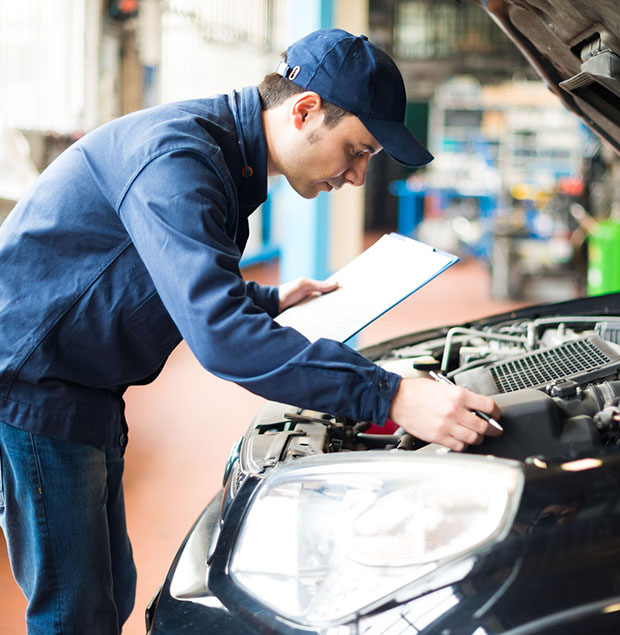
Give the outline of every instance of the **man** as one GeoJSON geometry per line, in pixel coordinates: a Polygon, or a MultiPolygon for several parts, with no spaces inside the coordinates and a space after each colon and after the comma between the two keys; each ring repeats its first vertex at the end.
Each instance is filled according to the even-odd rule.
{"type": "Polygon", "coordinates": [[[267,175],[283,174],[300,195],[309,198],[346,184],[363,185],[370,157],[383,149],[394,159],[414,168],[433,158],[404,127],[405,93],[401,75],[389,57],[365,39],[335,29],[312,33],[288,48],[287,60],[259,86],[229,95],[172,104],[131,114],[94,130],[60,156],[16,207],[0,230],[0,445],[2,472],[0,515],[15,576],[28,599],[27,620],[29,633],[118,633],[133,607],[135,572],[125,525],[122,475],[127,433],[122,395],[127,386],[152,381],[182,337],[205,368],[267,398],[383,424],[388,415],[413,435],[460,450],[492,431],[472,410],[500,414],[492,399],[427,380],[401,380],[340,343],[326,339],[311,343],[294,329],[280,327],[272,319],[278,312],[312,293],[332,290],[326,284],[305,280],[269,289],[242,280],[238,264],[248,236],[247,218],[267,197],[267,175]]]}

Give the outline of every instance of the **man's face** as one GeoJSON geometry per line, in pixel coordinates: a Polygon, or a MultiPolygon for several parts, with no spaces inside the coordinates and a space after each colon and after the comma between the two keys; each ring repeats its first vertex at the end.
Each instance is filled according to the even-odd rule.
{"type": "Polygon", "coordinates": [[[323,125],[321,116],[316,118],[306,126],[289,146],[286,161],[281,170],[295,191],[305,198],[314,198],[322,191],[329,191],[340,188],[347,183],[356,186],[364,185],[369,159],[375,154],[379,152],[382,148],[357,117],[349,114],[340,119],[332,129],[323,125]]]}

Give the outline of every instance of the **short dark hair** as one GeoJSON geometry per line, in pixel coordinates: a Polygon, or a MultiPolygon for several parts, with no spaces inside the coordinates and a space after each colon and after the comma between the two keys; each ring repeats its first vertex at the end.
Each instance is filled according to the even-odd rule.
{"type": "MultiPolygon", "coordinates": [[[[278,106],[291,96],[305,91],[307,89],[302,88],[292,81],[284,78],[275,71],[265,76],[263,80],[258,86],[258,90],[262,109],[265,110],[278,106]]],[[[324,112],[324,119],[323,124],[328,128],[333,128],[343,117],[351,114],[351,113],[327,101],[322,99],[322,108],[324,112]]],[[[286,52],[281,54],[282,61],[286,61],[286,52]]]]}

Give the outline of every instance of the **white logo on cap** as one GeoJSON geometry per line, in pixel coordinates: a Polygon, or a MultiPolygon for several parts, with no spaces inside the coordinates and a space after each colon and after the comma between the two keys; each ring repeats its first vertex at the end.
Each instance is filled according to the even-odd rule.
{"type": "Polygon", "coordinates": [[[298,66],[296,66],[292,68],[288,78],[290,79],[288,80],[293,80],[296,78],[300,71],[300,66],[296,65],[298,66]]]}

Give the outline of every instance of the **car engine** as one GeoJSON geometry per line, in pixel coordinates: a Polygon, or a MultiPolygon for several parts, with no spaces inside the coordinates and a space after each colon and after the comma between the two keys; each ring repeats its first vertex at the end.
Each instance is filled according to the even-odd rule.
{"type": "MultiPolygon", "coordinates": [[[[442,329],[412,335],[409,342],[399,338],[389,343],[360,351],[381,366],[405,376],[421,375],[419,360],[431,362],[455,384],[493,397],[502,410],[501,423],[505,431],[501,437],[487,437],[481,445],[468,448],[468,452],[492,455],[524,461],[551,461],[578,457],[620,442],[620,319],[613,316],[565,316],[530,319],[511,319],[490,324],[442,329]]],[[[383,449],[387,451],[420,451],[428,445],[406,433],[388,420],[382,429],[371,422],[354,421],[270,402],[259,412],[243,442],[240,454],[242,472],[263,473],[278,464],[304,456],[326,453],[383,449]]]]}

